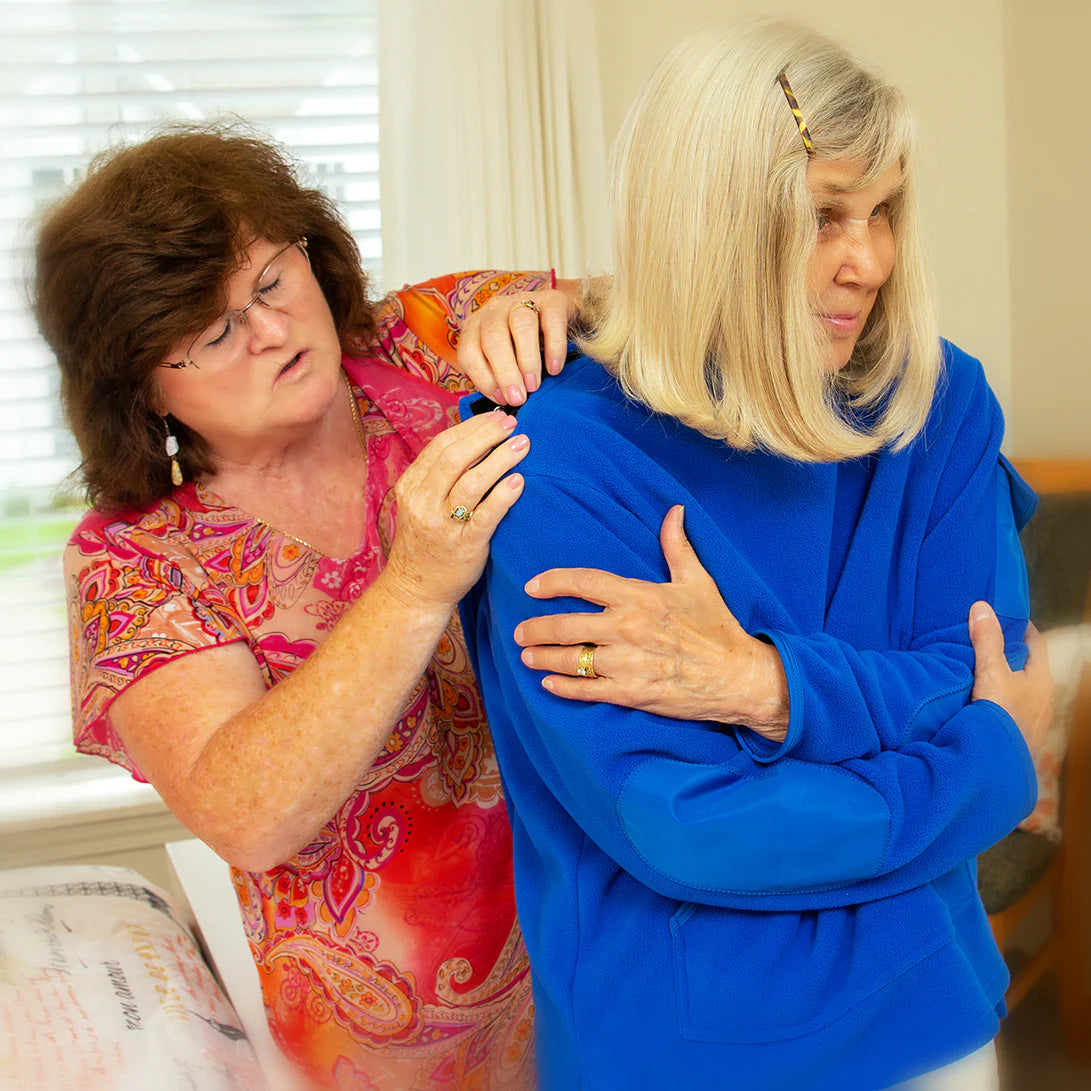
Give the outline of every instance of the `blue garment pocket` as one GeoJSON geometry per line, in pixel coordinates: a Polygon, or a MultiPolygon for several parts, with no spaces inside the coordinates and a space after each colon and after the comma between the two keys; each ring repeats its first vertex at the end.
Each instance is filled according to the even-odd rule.
{"type": "Polygon", "coordinates": [[[733,910],[682,902],[668,922],[681,1034],[685,1039],[731,1043],[762,1043],[788,1039],[821,1030],[953,939],[951,916],[943,898],[926,885],[894,898],[854,906],[813,911],[784,913],[733,910]]]}

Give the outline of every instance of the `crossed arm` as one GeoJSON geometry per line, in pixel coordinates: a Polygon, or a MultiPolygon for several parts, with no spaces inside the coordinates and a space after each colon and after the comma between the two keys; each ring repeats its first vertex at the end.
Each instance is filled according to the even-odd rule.
{"type": "Polygon", "coordinates": [[[579,520],[592,518],[596,526],[627,525],[605,497],[567,496],[553,484],[548,490],[531,488],[494,543],[486,606],[477,617],[477,634],[495,662],[480,665],[487,695],[503,694],[502,708],[489,707],[498,736],[507,721],[549,791],[592,840],[650,888],[677,899],[762,909],[818,908],[889,895],[932,880],[1004,836],[1031,809],[1035,781],[1024,734],[1033,742],[1045,717],[1051,683],[1032,629],[1028,670],[1012,672],[1003,655],[1003,635],[987,607],[974,605],[975,668],[922,640],[911,653],[876,654],[866,685],[847,666],[812,685],[805,677],[797,696],[821,705],[822,690],[839,684],[865,711],[859,737],[837,738],[835,723],[816,724],[810,757],[799,739],[794,753],[762,754],[739,741],[751,727],[783,739],[785,679],[765,670],[774,646],[752,659],[755,639],[742,631],[686,542],[678,515],[668,515],[661,535],[672,578],[663,584],[649,562],[649,543],[634,546],[632,528],[590,555],[571,546],[589,539],[579,520]],[[911,732],[912,711],[949,687],[949,674],[961,670],[964,680],[957,702],[936,702],[932,714],[911,732]],[[597,643],[595,679],[572,678],[580,640],[597,643]],[[753,713],[762,703],[744,694],[749,678],[771,678],[765,725],[753,713]],[[564,612],[552,596],[580,596],[605,607],[598,614],[564,612]],[[535,573],[541,557],[581,556],[581,568],[535,573]],[[527,621],[524,590],[558,612],[527,621]],[[835,761],[820,760],[822,749],[860,745],[835,761]],[[532,538],[536,555],[528,560],[508,544],[532,538]],[[620,557],[637,578],[609,576],[620,557]],[[965,704],[973,681],[975,702],[965,704]]]}

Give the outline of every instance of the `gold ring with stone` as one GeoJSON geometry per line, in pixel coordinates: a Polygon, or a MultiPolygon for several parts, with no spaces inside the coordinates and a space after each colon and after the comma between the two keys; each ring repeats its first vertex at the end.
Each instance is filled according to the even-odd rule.
{"type": "Polygon", "coordinates": [[[597,678],[594,666],[594,657],[596,646],[592,644],[583,644],[578,655],[576,671],[577,676],[585,678],[597,678]]]}
{"type": "Polygon", "coordinates": [[[521,299],[514,305],[513,310],[517,307],[526,307],[533,311],[535,314],[540,316],[541,312],[540,306],[533,299],[526,297],[521,299]]]}
{"type": "Polygon", "coordinates": [[[451,519],[461,522],[467,522],[472,518],[473,510],[460,505],[450,511],[449,515],[451,519]]]}

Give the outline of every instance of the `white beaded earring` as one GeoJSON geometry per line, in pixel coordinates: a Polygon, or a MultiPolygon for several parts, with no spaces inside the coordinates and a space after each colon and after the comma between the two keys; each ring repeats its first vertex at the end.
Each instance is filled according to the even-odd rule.
{"type": "Polygon", "coordinates": [[[166,431],[165,450],[171,465],[171,480],[175,487],[182,485],[183,477],[181,469],[176,457],[179,452],[179,443],[177,437],[171,433],[169,424],[165,415],[162,419],[166,431]]]}

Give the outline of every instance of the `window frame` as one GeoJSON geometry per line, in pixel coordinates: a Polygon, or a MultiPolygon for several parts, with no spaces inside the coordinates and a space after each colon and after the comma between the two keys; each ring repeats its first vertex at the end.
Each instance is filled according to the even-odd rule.
{"type": "MultiPolygon", "coordinates": [[[[52,750],[9,740],[34,735],[34,696],[24,697],[30,716],[12,715],[20,645],[35,645],[34,596],[44,611],[60,612],[51,631],[49,716],[55,739],[72,738],[68,699],[58,711],[57,692],[68,693],[67,640],[60,552],[83,510],[74,479],[78,454],[61,418],[57,366],[37,338],[26,304],[33,230],[29,222],[41,206],[80,176],[91,156],[104,147],[139,140],[164,120],[217,120],[234,112],[283,143],[304,167],[306,177],[339,202],[361,247],[365,268],[379,281],[381,254],[378,179],[378,0],[318,0],[301,8],[293,4],[158,0],[41,0],[33,5],[0,3],[6,33],[0,56],[7,68],[0,80],[0,132],[14,151],[0,173],[0,192],[12,192],[15,171],[24,170],[27,182],[13,214],[0,212],[0,245],[9,249],[6,289],[0,300],[0,339],[28,348],[24,355],[8,353],[4,374],[9,390],[23,372],[36,375],[26,404],[49,405],[50,419],[38,429],[52,437],[52,477],[19,489],[10,483],[29,466],[5,440],[34,430],[19,429],[28,407],[0,400],[0,457],[15,467],[0,483],[0,593],[23,577],[18,570],[30,562],[53,574],[26,591],[28,601],[12,632],[0,635],[0,698],[7,697],[9,739],[0,739],[0,834],[5,840],[4,860],[25,856],[27,843],[64,830],[68,839],[94,815],[106,824],[142,822],[145,829],[132,835],[147,844],[148,830],[184,835],[151,787],[137,783],[123,770],[58,743],[52,750]],[[213,87],[201,84],[218,65],[237,84],[250,71],[255,86],[213,87]],[[326,65],[322,83],[291,80],[326,65]],[[33,528],[52,519],[51,532],[39,541],[33,528]],[[63,633],[63,656],[57,653],[57,631],[63,633]],[[6,834],[19,830],[19,847],[6,834]],[[228,48],[248,50],[243,59],[228,48]],[[209,16],[202,30],[194,20],[209,16]]],[[[118,846],[133,838],[119,833],[118,846]]]]}

